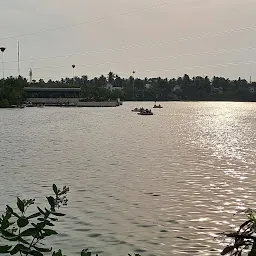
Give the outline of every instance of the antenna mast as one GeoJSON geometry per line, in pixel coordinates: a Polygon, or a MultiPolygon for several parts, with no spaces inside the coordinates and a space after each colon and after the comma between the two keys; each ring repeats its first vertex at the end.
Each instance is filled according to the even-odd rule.
{"type": "Polygon", "coordinates": [[[20,76],[20,49],[19,40],[18,43],[18,76],[20,76]]]}

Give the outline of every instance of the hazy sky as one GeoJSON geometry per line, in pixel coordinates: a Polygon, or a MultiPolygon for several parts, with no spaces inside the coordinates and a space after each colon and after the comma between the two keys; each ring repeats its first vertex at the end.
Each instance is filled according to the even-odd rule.
{"type": "Polygon", "coordinates": [[[247,79],[251,75],[253,80],[256,80],[256,13],[256,0],[107,0],[1,0],[0,11],[0,46],[7,47],[4,58],[6,75],[17,75],[17,41],[20,41],[21,59],[21,75],[28,77],[29,67],[33,68],[33,79],[57,79],[61,77],[72,76],[72,64],[76,64],[75,73],[79,76],[87,74],[90,78],[102,74],[106,75],[110,71],[125,77],[131,75],[134,69],[138,77],[178,77],[186,73],[192,76],[222,76],[234,79],[240,76],[247,79]]]}

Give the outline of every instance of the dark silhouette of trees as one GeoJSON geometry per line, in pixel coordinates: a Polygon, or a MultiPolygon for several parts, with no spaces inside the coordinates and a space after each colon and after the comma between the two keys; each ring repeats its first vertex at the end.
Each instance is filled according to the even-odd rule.
{"type": "Polygon", "coordinates": [[[123,78],[111,72],[106,76],[103,75],[90,79],[85,75],[81,77],[75,77],[73,82],[73,78],[62,78],[56,81],[52,80],[45,81],[41,79],[38,81],[33,81],[30,85],[25,78],[20,77],[16,78],[12,77],[6,78],[4,84],[0,79],[0,107],[7,107],[16,104],[21,104],[25,97],[23,90],[24,86],[49,87],[80,87],[82,91],[82,97],[88,100],[109,100],[119,98],[126,101],[133,100],[144,101],[142,100],[157,101],[177,100],[204,101],[222,100],[229,101],[256,101],[256,82],[249,83],[244,79],[231,80],[226,78],[213,76],[213,78],[197,76],[191,78],[186,73],[183,77],[173,78],[163,78],[159,77],[153,78],[136,78],[132,76],[128,78],[123,78]]]}

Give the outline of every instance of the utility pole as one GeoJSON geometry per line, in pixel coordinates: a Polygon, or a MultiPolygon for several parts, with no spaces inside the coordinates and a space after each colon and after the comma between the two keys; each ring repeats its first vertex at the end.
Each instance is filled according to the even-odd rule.
{"type": "Polygon", "coordinates": [[[135,91],[134,84],[135,86],[135,78],[134,77],[135,71],[133,71],[133,102],[135,98],[134,96],[136,95],[134,95],[135,91]]]}
{"type": "Polygon", "coordinates": [[[73,85],[74,87],[74,83],[75,71],[75,65],[74,64],[72,65],[73,71],[73,85]]]}
{"type": "Polygon", "coordinates": [[[20,45],[18,40],[18,78],[20,75],[20,45]]]}
{"type": "Polygon", "coordinates": [[[0,49],[2,53],[2,64],[3,78],[3,86],[4,84],[4,78],[5,80],[4,73],[4,51],[7,49],[4,47],[0,47],[0,49]]]}

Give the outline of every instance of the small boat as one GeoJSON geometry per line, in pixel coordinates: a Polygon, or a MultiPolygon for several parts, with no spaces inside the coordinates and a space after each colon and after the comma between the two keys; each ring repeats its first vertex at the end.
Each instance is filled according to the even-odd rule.
{"type": "Polygon", "coordinates": [[[135,112],[140,112],[144,110],[144,108],[137,108],[137,107],[134,109],[130,111],[135,112]]]}
{"type": "Polygon", "coordinates": [[[163,108],[160,104],[158,105],[154,105],[153,108],[163,108]]]}
{"type": "Polygon", "coordinates": [[[153,115],[153,112],[151,110],[145,109],[137,113],[139,115],[153,115]]]}
{"type": "Polygon", "coordinates": [[[156,105],[156,100],[155,103],[153,107],[154,108],[164,108],[159,104],[160,105],[156,105]]]}

